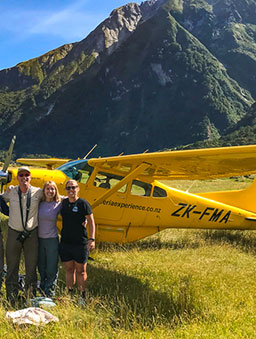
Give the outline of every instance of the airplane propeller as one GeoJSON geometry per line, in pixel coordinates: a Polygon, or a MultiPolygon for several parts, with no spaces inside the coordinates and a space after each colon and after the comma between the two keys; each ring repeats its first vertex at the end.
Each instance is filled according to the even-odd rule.
{"type": "Polygon", "coordinates": [[[3,190],[3,186],[7,184],[10,180],[10,176],[7,170],[10,163],[14,146],[16,138],[16,136],[13,136],[12,140],[10,144],[9,150],[7,152],[3,167],[2,171],[1,169],[0,172],[0,176],[1,192],[1,194],[3,190]]]}

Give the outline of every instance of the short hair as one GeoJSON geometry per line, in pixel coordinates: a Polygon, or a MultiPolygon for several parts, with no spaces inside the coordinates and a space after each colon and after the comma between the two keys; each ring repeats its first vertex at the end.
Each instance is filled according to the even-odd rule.
{"type": "Polygon", "coordinates": [[[18,174],[23,171],[25,171],[31,174],[29,167],[25,166],[22,166],[18,168],[17,174],[18,174]]]}
{"type": "Polygon", "coordinates": [[[45,201],[46,199],[45,194],[45,190],[48,185],[50,185],[54,186],[54,187],[56,191],[56,193],[53,199],[54,201],[59,202],[61,201],[61,198],[59,193],[58,188],[55,182],[53,181],[49,181],[45,182],[45,183],[43,187],[43,200],[45,201]]]}
{"type": "Polygon", "coordinates": [[[65,187],[66,190],[68,184],[72,182],[73,183],[79,187],[78,182],[76,180],[72,179],[71,179],[67,181],[65,187]]]}

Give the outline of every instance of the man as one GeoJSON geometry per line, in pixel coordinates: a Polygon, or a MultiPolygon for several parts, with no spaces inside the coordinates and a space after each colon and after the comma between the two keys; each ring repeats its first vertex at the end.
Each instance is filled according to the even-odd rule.
{"type": "Polygon", "coordinates": [[[26,278],[25,279],[25,288],[27,295],[36,293],[36,287],[37,281],[36,270],[38,255],[38,207],[43,195],[41,188],[30,186],[31,178],[31,174],[29,168],[25,166],[18,168],[17,180],[19,184],[8,192],[6,191],[3,195],[4,198],[9,204],[10,209],[8,226],[8,235],[6,245],[6,261],[7,265],[6,288],[7,298],[12,304],[16,301],[19,286],[18,281],[18,273],[22,249],[24,253],[26,278]]]}
{"type": "MultiPolygon", "coordinates": [[[[0,229],[0,289],[1,291],[2,284],[2,280],[4,264],[4,251],[3,238],[1,230],[1,227],[0,229]]],[[[0,194],[0,213],[2,213],[7,216],[9,215],[9,208],[5,201],[4,200],[0,194]]],[[[0,218],[0,222],[1,224],[1,220],[0,218]]]]}

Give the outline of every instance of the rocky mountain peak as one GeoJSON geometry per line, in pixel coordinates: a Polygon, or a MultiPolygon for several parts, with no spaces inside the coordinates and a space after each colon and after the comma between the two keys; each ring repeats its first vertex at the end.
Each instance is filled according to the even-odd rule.
{"type": "Polygon", "coordinates": [[[104,35],[104,42],[105,46],[108,50],[108,54],[111,54],[115,48],[119,46],[122,42],[124,40],[136,29],[138,24],[142,17],[142,13],[139,5],[135,3],[130,3],[112,11],[109,17],[103,23],[101,29],[104,35]]]}
{"type": "Polygon", "coordinates": [[[111,12],[109,17],[94,30],[87,38],[97,39],[97,52],[103,52],[106,48],[108,56],[131,35],[135,31],[137,27],[140,22],[144,22],[153,16],[159,8],[166,0],[150,0],[142,2],[139,6],[137,3],[129,3],[116,9],[111,12]]]}

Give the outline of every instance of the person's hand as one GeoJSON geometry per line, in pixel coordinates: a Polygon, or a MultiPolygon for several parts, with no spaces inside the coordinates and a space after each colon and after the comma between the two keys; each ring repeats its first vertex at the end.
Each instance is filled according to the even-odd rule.
{"type": "Polygon", "coordinates": [[[93,240],[89,239],[88,242],[88,250],[90,251],[95,249],[95,240],[93,240]]]}
{"type": "Polygon", "coordinates": [[[8,194],[14,187],[14,185],[9,185],[11,186],[8,186],[6,190],[8,194]]]}

